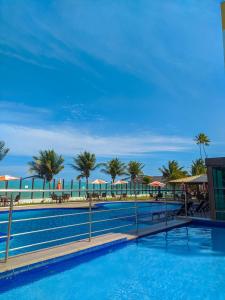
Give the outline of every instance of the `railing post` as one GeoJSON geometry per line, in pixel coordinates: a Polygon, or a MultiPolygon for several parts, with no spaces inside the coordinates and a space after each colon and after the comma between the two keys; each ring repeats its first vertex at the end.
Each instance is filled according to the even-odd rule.
{"type": "Polygon", "coordinates": [[[9,181],[7,179],[5,182],[5,190],[6,188],[5,196],[7,196],[7,192],[9,181]]]}
{"type": "Polygon", "coordinates": [[[165,204],[166,208],[165,206],[166,210],[166,225],[167,227],[168,219],[167,221],[168,213],[167,208],[168,210],[167,203],[167,198],[165,195],[165,204]]]}
{"type": "Polygon", "coordinates": [[[136,235],[138,232],[138,212],[137,199],[136,186],[136,182],[132,183],[134,184],[134,190],[135,198],[134,196],[135,202],[135,219],[136,231],[136,235]]]}
{"type": "Polygon", "coordinates": [[[31,199],[35,198],[34,197],[33,188],[34,190],[34,178],[32,178],[32,183],[31,188],[32,190],[31,195],[31,199]]]}
{"type": "Polygon", "coordinates": [[[86,197],[88,201],[89,199],[89,212],[88,216],[89,220],[89,242],[91,242],[92,234],[92,198],[89,192],[89,186],[88,179],[86,179],[86,197]]]}
{"type": "Polygon", "coordinates": [[[12,219],[13,203],[13,197],[11,193],[10,203],[8,219],[8,225],[7,236],[6,245],[5,258],[5,262],[7,262],[9,255],[10,244],[11,230],[12,219]]]}
{"type": "MultiPolygon", "coordinates": [[[[45,189],[45,185],[46,181],[44,177],[43,182],[43,189],[44,191],[45,189]]],[[[42,193],[42,197],[44,201],[45,192],[43,191],[42,193]]]]}
{"type": "Polygon", "coordinates": [[[73,197],[73,190],[72,192],[73,188],[73,178],[71,181],[71,197],[73,197]]]}
{"type": "MultiPolygon", "coordinates": [[[[22,187],[22,178],[20,178],[19,188],[21,191],[22,187]]],[[[19,198],[21,198],[21,192],[19,192],[19,198]]]]}
{"type": "Polygon", "coordinates": [[[92,234],[92,201],[90,195],[89,196],[89,242],[91,242],[92,234]]]}
{"type": "Polygon", "coordinates": [[[78,197],[81,197],[81,180],[79,180],[78,185],[78,197]]]}
{"type": "Polygon", "coordinates": [[[187,217],[188,216],[187,207],[187,192],[186,191],[184,192],[185,198],[185,204],[184,202],[185,206],[185,216],[187,217]]]}

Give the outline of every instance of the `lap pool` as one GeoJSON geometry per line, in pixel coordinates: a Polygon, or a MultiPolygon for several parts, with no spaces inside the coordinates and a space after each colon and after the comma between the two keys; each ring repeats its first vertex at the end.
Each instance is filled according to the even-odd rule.
{"type": "MultiPolygon", "coordinates": [[[[13,220],[11,233],[10,250],[10,255],[15,255],[58,245],[78,240],[87,238],[89,230],[89,215],[87,207],[83,209],[73,208],[52,208],[50,209],[31,209],[15,210],[13,213],[13,220]]],[[[135,228],[135,211],[134,202],[112,202],[110,203],[100,203],[95,206],[92,211],[92,229],[94,236],[110,232],[126,232],[135,228]]],[[[166,204],[164,203],[138,202],[139,227],[149,226],[149,222],[142,220],[143,215],[151,218],[152,213],[168,210],[179,210],[180,204],[166,204]]],[[[0,258],[4,256],[6,236],[7,230],[7,223],[8,213],[0,212],[0,258]]]]}
{"type": "Polygon", "coordinates": [[[19,300],[60,299],[70,300],[75,299],[98,299],[123,300],[149,299],[153,300],[162,299],[179,300],[184,299],[225,300],[225,228],[194,225],[184,227],[176,228],[172,230],[145,237],[138,240],[120,245],[72,259],[15,276],[10,279],[0,281],[0,299],[8,300],[21,299],[19,300]]]}

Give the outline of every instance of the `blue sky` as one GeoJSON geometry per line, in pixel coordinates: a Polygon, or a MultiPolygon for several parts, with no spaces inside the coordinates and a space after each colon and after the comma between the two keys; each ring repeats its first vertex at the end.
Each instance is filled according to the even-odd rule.
{"type": "MultiPolygon", "coordinates": [[[[145,173],[158,174],[158,168],[170,159],[177,159],[185,168],[190,168],[191,161],[199,156],[198,148],[193,144],[193,136],[202,131],[210,136],[212,143],[208,150],[209,156],[224,156],[225,136],[225,87],[223,49],[220,10],[220,0],[169,0],[165,1],[151,0],[132,1],[72,0],[39,1],[31,0],[0,0],[1,7],[0,20],[0,53],[1,57],[0,118],[1,127],[0,138],[6,141],[11,150],[9,155],[0,165],[1,173],[8,173],[14,175],[26,175],[28,160],[41,149],[53,148],[66,157],[66,164],[71,162],[71,157],[86,149],[95,153],[100,161],[105,161],[112,157],[118,156],[127,163],[131,158],[145,163],[145,173]]],[[[74,177],[73,171],[67,166],[61,176],[74,177]]]]}

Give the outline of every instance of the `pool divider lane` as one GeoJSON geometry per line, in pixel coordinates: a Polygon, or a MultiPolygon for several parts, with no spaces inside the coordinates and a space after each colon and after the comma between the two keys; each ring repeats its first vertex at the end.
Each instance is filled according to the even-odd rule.
{"type": "Polygon", "coordinates": [[[0,261],[0,279],[6,278],[14,275],[19,273],[28,271],[32,269],[38,268],[54,263],[65,260],[85,254],[96,251],[133,240],[147,235],[153,234],[172,229],[178,227],[183,226],[191,222],[191,218],[179,218],[167,222],[167,224],[164,222],[153,225],[147,229],[139,229],[138,234],[136,230],[131,231],[128,233],[110,233],[95,237],[91,238],[91,242],[88,240],[84,240],[77,242],[73,242],[68,244],[40,250],[28,253],[10,257],[6,263],[0,261]]]}

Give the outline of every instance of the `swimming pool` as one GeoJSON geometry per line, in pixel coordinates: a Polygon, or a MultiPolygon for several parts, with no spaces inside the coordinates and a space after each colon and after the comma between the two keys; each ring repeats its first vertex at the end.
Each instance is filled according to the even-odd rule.
{"type": "Polygon", "coordinates": [[[133,242],[126,243],[122,246],[117,246],[94,253],[46,267],[16,276],[12,279],[0,282],[1,299],[8,300],[20,299],[24,300],[57,299],[93,299],[131,300],[142,299],[149,300],[168,299],[177,300],[185,299],[224,300],[225,296],[225,228],[190,225],[154,235],[145,237],[133,242]]]}
{"type": "MultiPolygon", "coordinates": [[[[10,249],[16,249],[10,251],[10,255],[14,255],[23,253],[74,241],[80,239],[84,239],[88,237],[89,227],[89,216],[88,209],[68,208],[53,208],[49,209],[40,209],[18,210],[13,211],[12,236],[10,243],[10,249]],[[23,218],[27,221],[22,221],[23,218]],[[31,232],[28,234],[24,233],[31,232]]],[[[135,228],[135,207],[133,202],[119,202],[101,203],[97,204],[93,210],[92,217],[93,224],[92,226],[93,236],[110,232],[126,232],[135,228]]],[[[139,227],[144,227],[149,225],[149,221],[147,222],[141,217],[146,216],[151,216],[151,214],[158,211],[175,210],[179,208],[181,204],[172,204],[144,202],[138,202],[139,227]]],[[[0,257],[4,257],[5,245],[5,238],[0,238],[0,257]]],[[[7,223],[1,224],[0,236],[6,235],[7,229],[7,223]]],[[[6,221],[9,214],[0,212],[0,221],[6,221]]]]}

